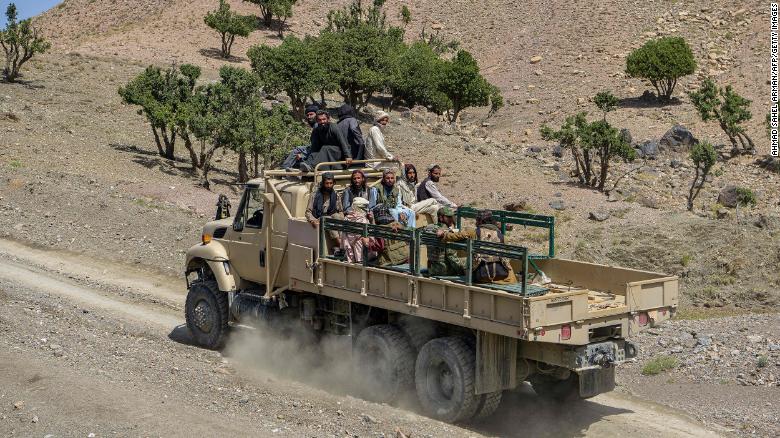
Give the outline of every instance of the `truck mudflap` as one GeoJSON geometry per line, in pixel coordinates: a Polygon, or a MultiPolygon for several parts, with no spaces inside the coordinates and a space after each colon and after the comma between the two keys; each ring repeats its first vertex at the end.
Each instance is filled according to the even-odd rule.
{"type": "Polygon", "coordinates": [[[589,398],[607,392],[614,390],[615,386],[615,367],[607,368],[594,368],[588,369],[578,372],[579,378],[579,394],[581,398],[589,398]]]}

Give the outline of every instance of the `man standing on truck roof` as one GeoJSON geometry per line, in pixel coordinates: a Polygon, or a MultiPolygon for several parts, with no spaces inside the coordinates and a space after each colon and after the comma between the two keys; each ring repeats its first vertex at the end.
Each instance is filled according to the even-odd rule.
{"type": "Polygon", "coordinates": [[[428,176],[417,188],[417,200],[418,202],[427,200],[433,198],[442,206],[446,206],[457,209],[457,205],[441,194],[437,185],[440,179],[442,172],[441,167],[437,164],[433,164],[428,167],[428,176]]]}
{"type": "MultiPolygon", "coordinates": [[[[517,283],[517,278],[507,258],[474,253],[472,259],[472,278],[474,282],[481,283],[510,284],[517,283]]],[[[504,237],[494,219],[490,210],[479,211],[476,221],[476,229],[471,228],[455,231],[441,229],[437,231],[437,236],[445,242],[452,242],[463,241],[468,239],[504,243],[504,237]]]]}
{"type": "MultiPolygon", "coordinates": [[[[327,172],[322,175],[322,179],[318,190],[311,195],[305,214],[306,220],[314,227],[318,227],[321,216],[331,217],[335,219],[343,219],[340,195],[334,188],[335,182],[335,178],[332,173],[327,172]]],[[[328,240],[327,243],[328,248],[333,248],[338,246],[339,238],[338,232],[330,230],[326,236],[328,240]]]]}
{"type": "MultiPolygon", "coordinates": [[[[353,157],[348,142],[339,128],[330,122],[330,116],[328,112],[323,110],[319,110],[316,117],[317,125],[313,130],[311,134],[311,147],[309,156],[300,163],[300,169],[306,172],[313,172],[318,163],[329,162],[346,161],[348,166],[352,164],[353,157]]],[[[322,170],[332,170],[330,165],[322,170]]]]}
{"type": "MultiPolygon", "coordinates": [[[[427,265],[428,273],[433,276],[462,276],[465,272],[465,260],[457,256],[456,252],[451,249],[442,249],[438,247],[427,246],[427,265]]],[[[451,207],[445,206],[439,208],[437,215],[439,223],[426,225],[423,232],[433,232],[439,235],[439,233],[446,233],[455,223],[454,218],[455,214],[451,207]]]]}
{"type": "Polygon", "coordinates": [[[339,120],[337,126],[349,145],[351,153],[351,157],[356,160],[360,160],[364,159],[365,151],[365,143],[362,132],[359,125],[360,123],[357,118],[357,114],[352,106],[348,104],[343,104],[338,111],[339,120]]]}

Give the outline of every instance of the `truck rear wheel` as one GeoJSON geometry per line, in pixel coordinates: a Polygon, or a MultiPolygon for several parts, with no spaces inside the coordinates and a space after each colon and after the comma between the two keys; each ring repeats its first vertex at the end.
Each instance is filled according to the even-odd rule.
{"type": "Polygon", "coordinates": [[[481,395],[479,406],[473,420],[481,420],[490,417],[499,407],[502,399],[503,391],[497,391],[495,392],[489,393],[481,395]]]}
{"type": "Polygon", "coordinates": [[[437,327],[434,322],[422,318],[411,316],[402,316],[397,323],[401,330],[406,334],[415,350],[418,351],[429,341],[437,336],[437,327]]]}
{"type": "Polygon", "coordinates": [[[579,379],[577,373],[571,372],[570,376],[566,379],[560,380],[550,376],[540,374],[536,374],[530,377],[529,381],[539,397],[560,402],[568,402],[580,400],[579,389],[579,379]]]}
{"type": "Polygon", "coordinates": [[[195,344],[210,349],[219,349],[224,345],[228,332],[228,305],[227,294],[219,291],[216,281],[198,281],[191,284],[185,304],[185,319],[195,344]]]}
{"type": "Polygon", "coordinates": [[[461,337],[446,337],[431,340],[421,348],[417,358],[415,369],[415,380],[417,393],[422,407],[426,414],[436,419],[447,422],[455,422],[469,420],[476,414],[479,407],[479,397],[474,393],[475,375],[475,350],[461,337]]]}
{"type": "Polygon", "coordinates": [[[413,386],[414,360],[414,350],[407,338],[401,330],[394,326],[385,324],[368,327],[360,332],[355,342],[354,349],[354,364],[357,380],[360,384],[360,392],[367,399],[378,402],[390,403],[396,400],[413,386]]]}

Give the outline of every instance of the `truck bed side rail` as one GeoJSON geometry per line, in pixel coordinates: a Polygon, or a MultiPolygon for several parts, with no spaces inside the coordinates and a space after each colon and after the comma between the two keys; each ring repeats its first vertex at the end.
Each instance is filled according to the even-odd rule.
{"type": "MultiPolygon", "coordinates": [[[[552,216],[540,215],[502,210],[491,210],[493,219],[499,222],[502,234],[506,234],[507,228],[507,224],[511,224],[543,228],[548,229],[548,243],[547,254],[529,254],[527,258],[534,259],[555,258],[554,236],[555,218],[552,216]]],[[[476,219],[481,210],[476,209],[469,207],[459,207],[456,213],[456,219],[457,227],[461,229],[461,222],[463,218],[472,219],[476,219]]]]}
{"type": "MultiPolygon", "coordinates": [[[[460,250],[465,252],[466,267],[463,282],[469,286],[473,284],[473,270],[472,261],[474,256],[479,254],[499,257],[520,261],[521,271],[516,273],[521,293],[524,297],[527,292],[528,250],[524,247],[501,243],[468,239],[463,242],[444,242],[433,232],[425,231],[421,228],[415,230],[401,229],[394,231],[390,227],[358,223],[330,218],[323,216],[320,220],[320,257],[328,258],[325,247],[325,234],[329,231],[337,231],[372,238],[382,238],[391,240],[408,242],[410,251],[410,258],[408,268],[409,273],[416,276],[421,276],[420,255],[421,246],[435,247],[444,250],[460,250]]],[[[364,245],[363,252],[363,265],[368,267],[368,250],[364,245]]]]}

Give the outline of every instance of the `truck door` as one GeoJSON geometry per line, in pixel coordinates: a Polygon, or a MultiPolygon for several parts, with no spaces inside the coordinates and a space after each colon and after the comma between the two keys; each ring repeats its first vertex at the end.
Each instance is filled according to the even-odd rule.
{"type": "Polygon", "coordinates": [[[235,218],[233,226],[232,240],[229,251],[229,256],[232,266],[242,279],[258,282],[264,282],[266,278],[266,246],[264,228],[267,221],[264,215],[264,193],[261,187],[254,186],[247,186],[238,211],[235,218]]]}

